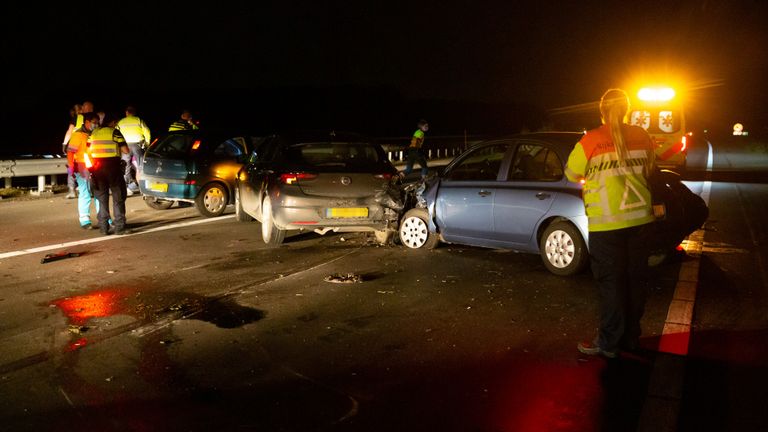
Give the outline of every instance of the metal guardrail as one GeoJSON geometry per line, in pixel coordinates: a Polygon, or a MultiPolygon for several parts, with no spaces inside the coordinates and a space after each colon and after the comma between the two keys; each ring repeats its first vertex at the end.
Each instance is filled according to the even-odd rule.
{"type": "MultiPolygon", "coordinates": [[[[473,136],[428,136],[426,141],[422,149],[426,156],[427,160],[436,159],[452,158],[458,155],[465,150],[473,145],[483,141],[483,137],[473,136]]],[[[388,159],[392,162],[403,162],[407,156],[407,147],[410,142],[410,137],[392,137],[388,138],[381,138],[375,139],[384,149],[388,156],[388,159]]]]}
{"type": "Polygon", "coordinates": [[[4,178],[4,187],[8,188],[12,187],[12,178],[17,177],[37,177],[38,181],[37,190],[32,192],[39,194],[46,190],[46,176],[50,176],[50,185],[54,187],[57,183],[57,175],[67,174],[67,162],[66,158],[58,157],[49,157],[51,158],[0,160],[0,178],[4,178]]]}

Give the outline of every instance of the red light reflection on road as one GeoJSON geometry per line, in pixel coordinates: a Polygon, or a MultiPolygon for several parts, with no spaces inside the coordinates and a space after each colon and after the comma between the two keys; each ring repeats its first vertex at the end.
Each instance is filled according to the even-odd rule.
{"type": "Polygon", "coordinates": [[[71,324],[76,325],[84,325],[88,320],[92,318],[109,316],[115,314],[119,309],[118,303],[125,297],[125,293],[120,290],[111,290],[107,289],[98,291],[85,295],[56,300],[51,303],[61,309],[68,318],[71,324]]]}
{"type": "Polygon", "coordinates": [[[68,350],[70,351],[74,351],[83,347],[87,345],[88,343],[87,339],[85,338],[80,338],[75,341],[70,343],[68,346],[68,350]]]}
{"type": "Polygon", "coordinates": [[[504,380],[504,385],[498,389],[503,393],[496,408],[495,421],[501,430],[524,432],[553,431],[582,431],[599,429],[599,425],[595,424],[602,406],[604,393],[600,379],[605,363],[596,358],[578,365],[548,364],[517,364],[510,369],[511,373],[504,380]]]}

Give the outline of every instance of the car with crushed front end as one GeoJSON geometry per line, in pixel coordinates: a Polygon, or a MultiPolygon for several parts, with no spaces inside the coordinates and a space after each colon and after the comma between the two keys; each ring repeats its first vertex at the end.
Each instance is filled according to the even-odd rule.
{"type": "Polygon", "coordinates": [[[402,195],[396,168],[390,162],[381,146],[358,134],[348,132],[312,131],[267,136],[260,142],[238,174],[234,191],[236,219],[243,222],[255,219],[261,222],[261,237],[268,246],[275,247],[282,244],[288,231],[313,231],[321,235],[330,232],[373,232],[377,242],[386,243],[396,231],[402,205],[402,195]]]}
{"type": "Polygon", "coordinates": [[[184,205],[194,204],[199,212],[205,217],[213,217],[221,215],[229,204],[234,203],[234,188],[236,175],[247,159],[258,138],[246,134],[220,131],[198,130],[172,132],[162,136],[148,147],[142,160],[139,177],[139,186],[144,200],[149,207],[161,210],[170,208],[175,202],[184,205]]]}
{"type": "Polygon", "coordinates": [[[403,215],[399,228],[399,238],[402,244],[410,248],[434,248],[441,242],[511,250],[540,254],[546,268],[556,275],[572,275],[581,271],[589,261],[587,244],[588,226],[581,194],[581,185],[569,181],[564,174],[564,166],[570,153],[583,134],[575,132],[550,132],[525,134],[485,141],[472,147],[457,157],[437,176],[428,181],[418,199],[418,204],[403,215]]]}

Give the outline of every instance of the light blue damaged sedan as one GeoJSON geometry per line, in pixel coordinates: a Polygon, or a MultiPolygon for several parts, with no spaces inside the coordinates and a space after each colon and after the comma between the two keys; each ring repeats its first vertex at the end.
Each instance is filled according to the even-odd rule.
{"type": "Polygon", "coordinates": [[[589,258],[587,244],[588,224],[581,195],[581,185],[568,181],[564,174],[564,166],[571,151],[583,134],[576,132],[544,132],[519,135],[482,142],[467,150],[455,159],[435,178],[428,180],[414,207],[402,216],[399,227],[399,239],[408,248],[434,248],[441,242],[504,249],[540,254],[547,269],[554,274],[566,276],[578,273],[587,265],[589,258]]]}

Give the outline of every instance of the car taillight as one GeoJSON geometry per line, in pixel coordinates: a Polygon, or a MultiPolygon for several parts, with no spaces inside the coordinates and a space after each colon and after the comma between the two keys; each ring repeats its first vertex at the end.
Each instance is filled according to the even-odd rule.
{"type": "Polygon", "coordinates": [[[376,174],[375,173],[374,178],[386,180],[390,180],[392,178],[392,174],[390,173],[384,173],[382,174],[376,174]]]}
{"type": "Polygon", "coordinates": [[[198,149],[201,143],[201,141],[199,140],[195,140],[192,145],[191,150],[195,151],[196,150],[198,149]]]}
{"type": "Polygon", "coordinates": [[[316,178],[317,176],[316,174],[308,173],[286,173],[280,175],[280,183],[291,185],[296,183],[300,180],[310,180],[316,178]]]}
{"type": "Polygon", "coordinates": [[[686,150],[687,146],[687,136],[683,136],[681,140],[681,144],[682,144],[680,151],[680,152],[684,152],[686,150]]]}

